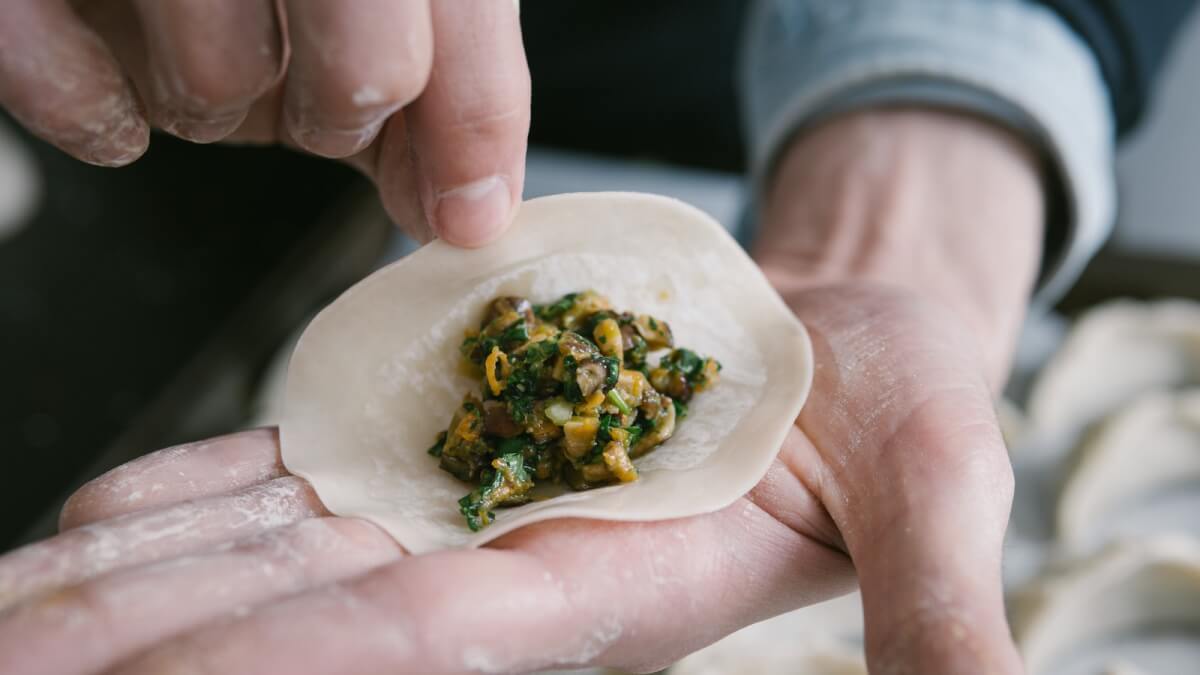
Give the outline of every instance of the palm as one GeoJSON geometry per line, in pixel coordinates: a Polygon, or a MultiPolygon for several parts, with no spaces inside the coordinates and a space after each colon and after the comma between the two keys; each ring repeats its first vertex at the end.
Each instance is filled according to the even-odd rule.
{"type": "Polygon", "coordinates": [[[89,672],[122,663],[116,672],[160,672],[166,663],[196,663],[200,672],[520,671],[553,665],[595,662],[649,671],[755,620],[849,591],[860,577],[868,619],[868,649],[873,666],[903,666],[922,672],[1015,669],[999,603],[999,548],[1012,482],[990,407],[989,393],[962,332],[932,309],[896,292],[847,286],[794,292],[787,298],[812,331],[818,366],[812,397],[770,472],[749,495],[718,513],[677,521],[635,524],[576,521],[545,522],[508,535],[487,549],[407,557],[383,532],[361,521],[327,516],[307,484],[283,471],[271,432],[250,432],[190,448],[159,452],[107,475],[77,493],[64,512],[64,534],[0,558],[0,642],[0,670],[7,672],[89,672]]]}

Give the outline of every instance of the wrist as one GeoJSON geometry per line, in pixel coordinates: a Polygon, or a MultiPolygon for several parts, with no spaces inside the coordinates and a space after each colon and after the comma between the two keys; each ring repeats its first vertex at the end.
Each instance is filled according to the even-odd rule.
{"type": "Polygon", "coordinates": [[[761,227],[752,252],[781,291],[843,282],[866,281],[901,287],[938,301],[953,311],[975,332],[991,375],[1005,371],[1034,279],[1039,257],[1044,206],[1037,158],[1016,135],[975,117],[929,109],[893,109],[863,110],[838,117],[799,136],[781,156],[764,195],[761,227]]]}

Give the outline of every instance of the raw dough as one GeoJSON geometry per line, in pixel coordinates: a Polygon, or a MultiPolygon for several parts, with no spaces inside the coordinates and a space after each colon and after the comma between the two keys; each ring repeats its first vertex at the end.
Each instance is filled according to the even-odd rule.
{"type": "Polygon", "coordinates": [[[796,673],[806,675],[867,675],[867,670],[862,647],[863,619],[860,593],[856,592],[766,620],[745,628],[683,659],[668,670],[669,675],[724,675],[731,672],[740,675],[774,675],[780,673],[796,673]]]}
{"type": "Polygon", "coordinates": [[[595,193],[552,196],[525,202],[508,234],[483,249],[466,250],[435,242],[360,282],[317,316],[303,334],[290,362],[281,437],[284,462],[290,471],[309,480],[328,509],[337,515],[363,517],[381,526],[413,553],[460,546],[476,546],[523,525],[552,518],[581,517],[615,520],[656,520],[682,517],[719,510],[747,492],[764,475],[810,390],[813,355],[807,334],[752,261],[720,225],[699,210],[672,199],[632,193],[595,193]],[[606,294],[615,305],[666,319],[681,342],[723,362],[720,385],[694,400],[689,417],[670,441],[636,462],[642,477],[635,483],[564,495],[497,512],[497,521],[477,534],[467,530],[455,501],[470,488],[439,468],[425,452],[465,393],[479,386],[458,371],[458,345],[465,329],[478,321],[488,300],[500,294],[523,295],[538,303],[587,287],[606,294]]]}
{"type": "Polygon", "coordinates": [[[1011,600],[1012,625],[1018,646],[1032,675],[1046,673],[1074,651],[1119,634],[1155,625],[1200,624],[1200,542],[1188,537],[1165,536],[1129,541],[1113,545],[1100,554],[1064,572],[1042,580],[1015,594],[1011,600]]]}
{"type": "Polygon", "coordinates": [[[1057,504],[1057,527],[1059,540],[1064,547],[1073,551],[1082,550],[1101,534],[1115,508],[1160,489],[1200,480],[1200,389],[1181,393],[1157,392],[1140,399],[1131,407],[1116,414],[1098,429],[1091,440],[1083,445],[1068,472],[1057,504]]]}
{"type": "Polygon", "coordinates": [[[1071,447],[1070,437],[1148,391],[1200,382],[1200,304],[1183,300],[1167,300],[1151,303],[1122,300],[1105,304],[1085,314],[1076,324],[1062,347],[1046,366],[1033,387],[1028,405],[1032,433],[1042,438],[1053,437],[1068,440],[1064,442],[1039,444],[1049,453],[1071,447]]]}

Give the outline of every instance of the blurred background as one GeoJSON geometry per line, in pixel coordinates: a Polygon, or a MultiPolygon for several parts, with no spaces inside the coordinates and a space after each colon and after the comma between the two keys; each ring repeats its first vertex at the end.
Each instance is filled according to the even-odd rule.
{"type": "MultiPolygon", "coordinates": [[[[0,115],[0,552],[53,532],[58,507],[72,489],[109,468],[156,448],[271,421],[287,346],[312,313],[364,275],[414,248],[387,221],[365,180],[342,165],[277,149],[190,145],[156,134],[148,156],[126,169],[112,170],[86,166],[39,142],[0,115]]],[[[627,58],[671,16],[644,16],[644,30],[630,30],[620,54],[568,30],[525,29],[536,92],[526,197],[578,190],[628,189],[669,194],[694,203],[734,229],[745,209],[731,55],[719,49],[739,28],[738,17],[697,23],[724,34],[695,34],[649,69],[627,58]],[[689,87],[689,72],[718,86],[689,87]],[[581,77],[593,62],[610,67],[581,77]],[[563,59],[563,43],[574,46],[563,59]]],[[[1110,298],[1200,297],[1200,37],[1200,17],[1193,17],[1168,66],[1148,122],[1122,149],[1118,169],[1122,197],[1117,234],[1045,326],[1031,328],[1016,381],[1028,383],[1061,339],[1070,318],[1110,298]]]]}

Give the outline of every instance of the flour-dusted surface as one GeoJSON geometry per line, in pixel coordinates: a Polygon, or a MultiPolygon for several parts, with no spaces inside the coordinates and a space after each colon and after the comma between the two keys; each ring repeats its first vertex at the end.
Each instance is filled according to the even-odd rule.
{"type": "Polygon", "coordinates": [[[655,520],[688,516],[721,509],[749,490],[765,472],[806,397],[812,378],[811,348],[806,333],[749,258],[719,225],[696,209],[667,198],[629,193],[597,193],[547,197],[525,203],[508,235],[485,249],[463,250],[436,242],[356,285],[314,319],[298,344],[290,363],[281,435],[284,461],[290,471],[310,480],[325,505],[337,515],[364,517],[380,525],[412,552],[478,545],[522,525],[551,518],[584,517],[617,520],[655,520]],[[488,302],[497,295],[522,295],[538,303],[589,287],[609,297],[617,307],[666,319],[680,343],[717,358],[723,365],[720,384],[692,401],[688,418],[668,442],[635,462],[642,477],[635,483],[564,495],[497,512],[497,522],[478,534],[468,531],[456,503],[470,487],[441,470],[425,452],[467,392],[478,390],[478,383],[460,373],[458,347],[466,329],[477,324],[488,302]]]}

